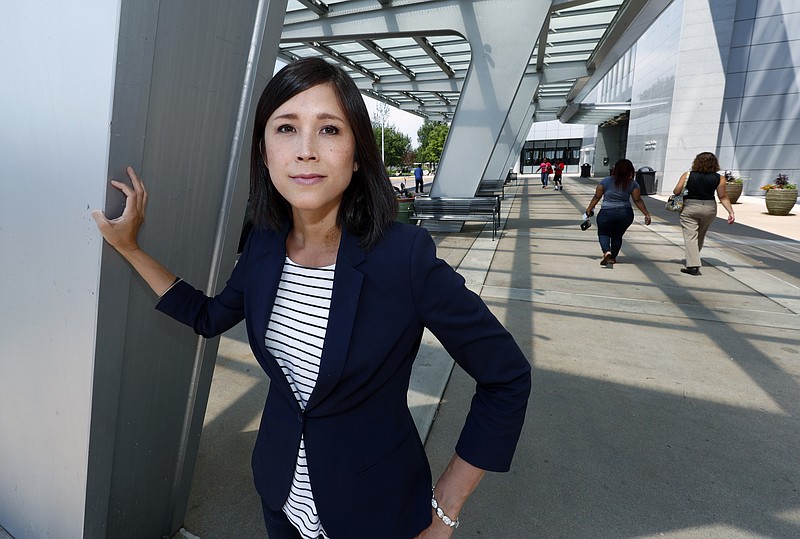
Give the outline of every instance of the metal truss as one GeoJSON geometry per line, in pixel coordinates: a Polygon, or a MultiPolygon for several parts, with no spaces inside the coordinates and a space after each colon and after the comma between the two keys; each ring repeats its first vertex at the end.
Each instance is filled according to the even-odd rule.
{"type": "MultiPolygon", "coordinates": [[[[415,10],[418,17],[436,17],[436,7],[449,2],[442,0],[289,0],[279,56],[287,60],[309,56],[323,56],[341,64],[354,78],[364,94],[426,118],[449,121],[458,105],[462,87],[472,56],[468,37],[445,31],[432,31],[423,35],[398,33],[384,36],[340,35],[333,39],[302,40],[294,30],[321,21],[330,24],[355,17],[370,19],[391,19],[397,10],[415,10]]],[[[544,119],[557,117],[583,88],[599,66],[591,64],[601,52],[610,48],[609,39],[617,39],[627,28],[617,26],[622,22],[628,22],[651,0],[553,0],[544,24],[529,31],[539,36],[526,73],[542,75],[531,97],[535,117],[544,119]]],[[[497,9],[504,9],[505,2],[497,1],[497,9]]]]}

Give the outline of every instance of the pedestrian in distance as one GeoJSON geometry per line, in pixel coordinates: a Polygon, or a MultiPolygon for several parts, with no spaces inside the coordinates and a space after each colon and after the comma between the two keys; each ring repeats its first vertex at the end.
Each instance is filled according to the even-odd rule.
{"type": "Polygon", "coordinates": [[[210,298],[170,272],[142,249],[137,240],[148,196],[142,180],[128,167],[130,183],[111,181],[127,198],[123,215],[110,221],[99,209],[93,215],[104,238],[133,266],[159,298],[156,308],[210,339],[245,321],[253,354],[271,381],[253,453],[252,468],[269,538],[451,538],[463,505],[487,471],[508,471],[520,435],[531,385],[530,364],[508,332],[454,270],[436,256],[434,243],[426,229],[396,222],[397,202],[372,133],[369,115],[356,85],[342,69],[317,58],[305,58],[287,65],[269,81],[256,107],[251,153],[250,195],[254,226],[224,290],[210,298]],[[406,402],[412,365],[427,327],[476,382],[476,393],[450,462],[432,488],[430,465],[406,402]]]}
{"type": "Polygon", "coordinates": [[[415,192],[417,193],[424,194],[423,172],[422,165],[418,164],[414,171],[415,181],[415,192]]]}
{"type": "Polygon", "coordinates": [[[563,190],[562,178],[563,172],[565,168],[563,161],[559,160],[553,165],[553,178],[554,190],[563,190]]]}
{"type": "Polygon", "coordinates": [[[535,172],[540,172],[541,178],[542,188],[547,188],[548,186],[550,174],[552,173],[552,166],[548,159],[544,158],[535,172]]]}
{"type": "Polygon", "coordinates": [[[616,262],[623,243],[623,236],[634,220],[634,213],[631,204],[631,199],[644,215],[645,225],[650,225],[651,217],[641,196],[640,187],[634,179],[635,171],[632,162],[626,159],[621,159],[615,164],[611,175],[603,179],[596,188],[595,194],[586,209],[586,215],[592,215],[595,207],[602,200],[601,208],[596,219],[599,243],[603,254],[600,263],[603,267],[616,262]]]}
{"type": "Polygon", "coordinates": [[[720,166],[716,156],[710,152],[702,152],[695,157],[691,166],[691,170],[682,174],[673,190],[674,195],[686,192],[683,198],[684,204],[679,216],[685,247],[685,266],[680,272],[695,276],[701,275],[700,269],[701,265],[700,252],[703,247],[706,234],[717,215],[717,206],[715,194],[728,213],[727,222],[732,225],[735,220],[734,210],[727,194],[725,177],[719,174],[720,166]]]}

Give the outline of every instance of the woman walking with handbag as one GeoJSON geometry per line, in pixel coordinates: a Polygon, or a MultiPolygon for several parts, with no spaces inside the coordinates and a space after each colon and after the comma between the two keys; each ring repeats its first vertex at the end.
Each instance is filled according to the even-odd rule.
{"type": "Polygon", "coordinates": [[[681,268],[681,272],[695,276],[700,275],[701,258],[699,253],[703,246],[706,233],[717,215],[715,192],[720,202],[728,212],[727,223],[732,224],[735,220],[734,210],[727,195],[725,179],[718,173],[720,166],[716,156],[709,152],[702,152],[695,157],[690,171],[683,173],[672,192],[676,195],[686,192],[683,198],[683,208],[680,213],[680,222],[684,238],[686,257],[686,267],[681,268]]]}

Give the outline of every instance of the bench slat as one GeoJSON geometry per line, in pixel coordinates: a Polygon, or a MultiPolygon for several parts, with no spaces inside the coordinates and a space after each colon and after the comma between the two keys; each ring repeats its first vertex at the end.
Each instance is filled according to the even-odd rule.
{"type": "Polygon", "coordinates": [[[414,212],[410,218],[419,222],[424,220],[493,222],[493,240],[499,227],[499,213],[500,207],[499,197],[416,197],[414,201],[414,212]]]}

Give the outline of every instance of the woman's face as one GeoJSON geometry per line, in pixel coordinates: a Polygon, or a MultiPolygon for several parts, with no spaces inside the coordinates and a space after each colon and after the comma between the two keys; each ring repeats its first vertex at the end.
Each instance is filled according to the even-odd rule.
{"type": "Polygon", "coordinates": [[[310,219],[317,222],[330,217],[335,220],[343,194],[358,166],[355,160],[355,138],[347,117],[332,86],[326,83],[312,87],[296,95],[277,108],[267,121],[264,134],[265,150],[265,161],[272,181],[279,193],[290,203],[295,219],[310,219]]]}

